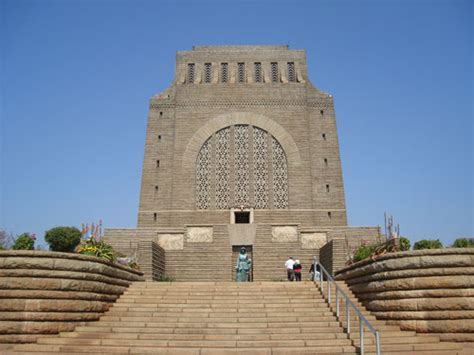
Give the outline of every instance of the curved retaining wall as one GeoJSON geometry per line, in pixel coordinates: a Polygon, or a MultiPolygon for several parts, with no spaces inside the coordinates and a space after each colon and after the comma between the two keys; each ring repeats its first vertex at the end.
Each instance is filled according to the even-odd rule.
{"type": "Polygon", "coordinates": [[[379,319],[387,320],[391,323],[400,325],[402,329],[411,330],[422,333],[437,333],[442,340],[459,341],[474,341],[474,249],[446,249],[411,251],[387,254],[380,257],[375,261],[370,260],[364,260],[336,272],[336,279],[345,280],[352,291],[364,305],[369,310],[379,319]]]}
{"type": "Polygon", "coordinates": [[[143,280],[142,273],[92,256],[68,253],[41,251],[9,251],[0,251],[0,343],[25,342],[32,342],[41,334],[55,334],[61,331],[70,331],[76,326],[88,321],[97,320],[126,289],[134,281],[143,280]]]}

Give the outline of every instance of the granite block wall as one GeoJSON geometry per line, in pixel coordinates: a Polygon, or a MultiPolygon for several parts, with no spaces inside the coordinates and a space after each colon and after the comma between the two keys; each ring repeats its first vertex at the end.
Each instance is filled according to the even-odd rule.
{"type": "Polygon", "coordinates": [[[119,265],[110,263],[96,257],[71,253],[67,253],[40,251],[0,251],[0,343],[33,342],[40,336],[46,334],[56,334],[62,331],[69,331],[85,322],[97,320],[128,287],[132,282],[143,280],[142,273],[119,265]]]}
{"type": "Polygon", "coordinates": [[[469,248],[463,249],[455,248],[451,249],[437,249],[391,253],[378,257],[375,261],[368,259],[361,261],[336,272],[337,279],[345,280],[352,291],[364,305],[370,311],[379,319],[383,319],[395,324],[400,325],[402,329],[415,331],[421,333],[433,333],[439,335],[442,340],[453,341],[474,341],[474,250],[469,248]]]}

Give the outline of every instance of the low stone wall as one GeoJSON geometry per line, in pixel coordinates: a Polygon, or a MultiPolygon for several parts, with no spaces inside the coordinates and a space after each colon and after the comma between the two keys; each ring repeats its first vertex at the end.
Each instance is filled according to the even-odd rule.
{"type": "Polygon", "coordinates": [[[453,341],[474,341],[474,249],[453,249],[446,249],[411,251],[387,254],[380,257],[375,261],[370,260],[364,260],[336,272],[337,279],[346,281],[352,291],[365,306],[369,310],[379,319],[387,320],[391,323],[400,325],[402,329],[411,330],[421,333],[434,333],[439,334],[442,340],[453,341]]]}
{"type": "Polygon", "coordinates": [[[82,324],[87,321],[97,320],[126,289],[134,281],[143,280],[142,273],[92,256],[68,253],[41,251],[0,251],[0,343],[27,342],[33,342],[41,334],[56,334],[60,332],[73,330],[75,326],[82,324]]]}

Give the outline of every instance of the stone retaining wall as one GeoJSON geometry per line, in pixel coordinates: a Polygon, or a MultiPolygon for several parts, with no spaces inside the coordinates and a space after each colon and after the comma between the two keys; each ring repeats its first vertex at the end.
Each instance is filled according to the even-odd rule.
{"type": "Polygon", "coordinates": [[[68,253],[41,251],[0,251],[0,343],[25,342],[33,342],[41,334],[54,334],[64,331],[73,330],[76,325],[82,324],[87,321],[97,320],[125,290],[134,281],[143,280],[142,273],[92,256],[68,253]]]}
{"type": "Polygon", "coordinates": [[[446,249],[411,251],[387,254],[376,259],[376,261],[364,260],[336,272],[336,279],[345,280],[353,292],[364,305],[370,311],[379,319],[384,319],[398,325],[407,330],[414,330],[421,333],[438,333],[442,340],[459,341],[474,341],[474,249],[453,249],[446,249]]]}

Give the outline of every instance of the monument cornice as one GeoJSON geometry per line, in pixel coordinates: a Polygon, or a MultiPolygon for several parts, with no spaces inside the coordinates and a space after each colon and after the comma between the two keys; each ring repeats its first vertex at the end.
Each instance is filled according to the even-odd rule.
{"type": "Polygon", "coordinates": [[[166,102],[162,103],[151,103],[149,107],[152,110],[157,110],[167,108],[194,107],[259,107],[292,106],[311,107],[323,109],[333,108],[333,104],[332,100],[275,100],[245,100],[241,101],[227,100],[195,100],[183,101],[176,103],[170,103],[166,102]]]}

